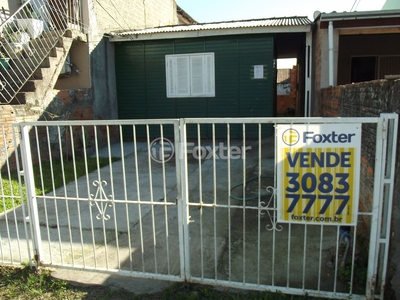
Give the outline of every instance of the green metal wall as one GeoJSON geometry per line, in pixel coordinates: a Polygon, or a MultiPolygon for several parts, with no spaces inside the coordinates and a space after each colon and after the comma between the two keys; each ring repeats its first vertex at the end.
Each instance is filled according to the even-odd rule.
{"type": "MultiPolygon", "coordinates": [[[[119,119],[149,119],[195,117],[262,117],[273,116],[274,110],[274,87],[275,83],[274,72],[274,35],[239,35],[189,39],[182,39],[133,42],[124,42],[116,45],[116,71],[119,119]],[[209,98],[166,98],[165,54],[203,53],[203,52],[213,52],[215,56],[215,88],[216,96],[209,98]],[[264,73],[267,79],[253,79],[254,65],[264,65],[264,73]]],[[[240,130],[234,130],[233,135],[240,135],[240,130]]],[[[219,135],[223,135],[223,128],[219,135]]],[[[208,136],[211,131],[208,127],[208,136]]]]}

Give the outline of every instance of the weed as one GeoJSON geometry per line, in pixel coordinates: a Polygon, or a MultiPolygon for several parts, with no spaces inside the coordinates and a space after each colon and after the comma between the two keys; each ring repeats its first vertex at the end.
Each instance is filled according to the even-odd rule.
{"type": "Polygon", "coordinates": [[[67,282],[63,281],[54,281],[51,276],[51,272],[45,269],[36,270],[28,265],[22,266],[24,267],[15,268],[0,266],[0,278],[1,282],[0,287],[0,298],[9,299],[13,298],[22,299],[43,299],[47,298],[51,299],[66,298],[73,299],[69,296],[71,293],[71,288],[67,282]]]}
{"type": "Polygon", "coordinates": [[[349,254],[346,258],[344,266],[339,266],[338,271],[338,279],[344,282],[351,284],[352,269],[352,265],[354,262],[353,277],[352,283],[353,285],[353,291],[360,290],[361,293],[365,287],[367,278],[368,258],[368,251],[364,251],[369,247],[367,239],[362,235],[358,233],[356,241],[356,248],[353,263],[353,257],[349,254]]]}

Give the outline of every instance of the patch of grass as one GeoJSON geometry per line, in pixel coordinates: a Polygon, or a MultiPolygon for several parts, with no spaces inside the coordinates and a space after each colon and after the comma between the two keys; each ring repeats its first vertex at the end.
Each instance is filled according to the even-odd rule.
{"type": "Polygon", "coordinates": [[[36,271],[29,266],[27,266],[20,268],[16,268],[0,266],[0,298],[3,299],[83,299],[84,294],[82,292],[71,289],[71,286],[65,281],[58,281],[52,280],[50,271],[43,269],[36,271]]]}
{"type": "MultiPolygon", "coordinates": [[[[33,167],[36,194],[41,195],[45,194],[53,190],[53,181],[54,183],[54,190],[64,185],[63,173],[65,177],[65,184],[75,180],[75,175],[74,164],[72,161],[64,162],[64,172],[62,172],[62,165],[60,161],[53,161],[52,165],[48,162],[42,162],[42,172],[40,172],[39,164],[33,167]]],[[[0,213],[4,211],[20,205],[23,200],[25,203],[26,196],[25,185],[22,189],[22,198],[17,172],[13,170],[13,172],[2,174],[1,183],[1,191],[4,195],[4,199],[0,199],[0,213]]],[[[97,165],[97,159],[89,157],[87,158],[79,158],[75,160],[76,178],[78,178],[86,174],[85,160],[86,160],[88,172],[91,173],[99,167],[101,168],[109,164],[109,158],[99,158],[99,162],[97,165]]],[[[119,160],[119,158],[111,158],[112,162],[119,160]]],[[[21,180],[23,184],[23,178],[21,175],[21,180]]]]}
{"type": "Polygon", "coordinates": [[[295,300],[318,299],[307,296],[300,296],[286,295],[281,293],[261,292],[233,291],[221,288],[217,289],[209,286],[195,284],[181,283],[173,284],[163,291],[153,294],[144,294],[138,295],[123,289],[118,289],[95,285],[91,286],[73,286],[66,281],[53,279],[50,271],[45,269],[36,270],[28,266],[16,268],[12,267],[0,266],[0,299],[87,299],[106,300],[110,299],[117,300],[122,299],[149,300],[161,299],[166,300],[195,300],[199,299],[232,300],[295,300]]]}
{"type": "MultiPolygon", "coordinates": [[[[367,278],[367,273],[368,261],[367,261],[363,259],[359,259],[357,258],[354,263],[354,284],[362,286],[365,286],[367,278]]],[[[344,267],[340,266],[339,265],[338,272],[338,278],[343,281],[348,282],[349,282],[351,278],[352,264],[352,257],[347,257],[346,259],[346,263],[344,267]]]]}
{"type": "MultiPolygon", "coordinates": [[[[354,260],[353,262],[352,250],[352,246],[350,249],[345,262],[345,266],[339,265],[338,268],[338,279],[345,283],[352,284],[353,292],[357,294],[361,294],[365,291],[365,287],[367,283],[368,259],[368,251],[365,251],[365,249],[369,249],[369,239],[363,234],[358,231],[356,239],[356,246],[354,256],[354,260]],[[352,272],[353,270],[353,278],[351,278],[352,272]],[[354,268],[352,269],[353,264],[354,264],[354,268]]],[[[345,250],[345,245],[342,244],[339,250],[339,254],[344,254],[345,250]]]]}

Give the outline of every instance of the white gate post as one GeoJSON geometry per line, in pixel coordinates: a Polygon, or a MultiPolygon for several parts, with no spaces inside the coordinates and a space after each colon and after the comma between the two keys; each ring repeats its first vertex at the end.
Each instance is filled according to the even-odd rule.
{"type": "Polygon", "coordinates": [[[33,239],[34,257],[36,262],[36,266],[39,267],[41,263],[42,246],[40,229],[35,188],[33,170],[31,151],[29,136],[29,126],[25,125],[20,125],[21,135],[21,154],[22,160],[24,181],[26,188],[26,194],[32,233],[33,235],[33,239]]]}
{"type": "MultiPolygon", "coordinates": [[[[377,129],[376,138],[373,199],[370,238],[369,248],[366,295],[367,299],[375,299],[375,291],[378,284],[378,276],[381,282],[380,288],[383,289],[385,284],[390,235],[390,224],[392,213],[392,204],[394,180],[394,168],[396,153],[396,144],[398,120],[397,114],[381,114],[377,129]],[[378,275],[379,269],[383,271],[378,275]],[[383,214],[387,217],[382,219],[383,214]]],[[[383,299],[384,290],[380,290],[380,294],[383,299]]]]}
{"type": "Polygon", "coordinates": [[[381,292],[380,297],[384,300],[384,290],[386,279],[389,256],[389,244],[391,236],[391,227],[393,203],[393,198],[395,179],[396,156],[398,129],[398,113],[392,113],[390,114],[381,114],[387,119],[387,131],[386,129],[387,142],[385,151],[386,155],[385,167],[383,168],[384,172],[381,184],[383,193],[382,196],[384,206],[383,207],[383,213],[381,213],[382,219],[382,228],[380,236],[380,241],[384,248],[382,251],[381,256],[383,260],[383,264],[381,267],[381,292]]]}
{"type": "Polygon", "coordinates": [[[184,274],[185,280],[190,278],[190,255],[189,232],[189,226],[190,222],[189,209],[188,181],[187,162],[187,154],[186,131],[186,124],[184,119],[180,119],[179,124],[179,130],[180,136],[178,144],[176,148],[176,156],[177,160],[178,168],[177,172],[180,172],[180,191],[181,199],[178,199],[178,206],[180,214],[179,214],[181,222],[179,228],[184,232],[180,232],[181,268],[181,274],[184,274]]]}

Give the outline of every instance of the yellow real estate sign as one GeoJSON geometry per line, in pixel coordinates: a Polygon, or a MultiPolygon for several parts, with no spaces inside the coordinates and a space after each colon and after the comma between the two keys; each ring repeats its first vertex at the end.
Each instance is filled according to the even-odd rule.
{"type": "Polygon", "coordinates": [[[277,208],[278,222],[341,225],[356,225],[358,208],[360,161],[361,131],[361,124],[320,124],[300,125],[293,124],[289,125],[276,125],[277,146],[277,208]]]}

